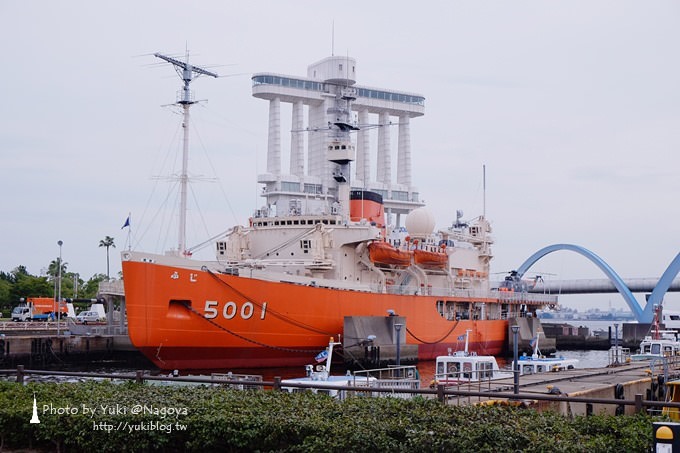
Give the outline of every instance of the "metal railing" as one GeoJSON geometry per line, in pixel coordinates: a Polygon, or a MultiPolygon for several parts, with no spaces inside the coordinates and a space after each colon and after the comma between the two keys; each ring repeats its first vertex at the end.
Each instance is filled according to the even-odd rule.
{"type": "MultiPolygon", "coordinates": [[[[506,392],[490,391],[478,391],[451,389],[439,383],[435,388],[403,388],[393,387],[389,388],[371,387],[369,394],[383,393],[388,394],[408,394],[434,398],[445,404],[457,398],[459,402],[466,397],[471,404],[473,398],[479,398],[479,401],[492,400],[504,400],[509,402],[540,401],[563,403],[577,403],[611,405],[618,407],[633,406],[636,414],[646,409],[674,408],[680,410],[680,403],[662,401],[644,400],[642,394],[635,394],[634,399],[589,398],[590,397],[529,393],[510,394],[506,392]]],[[[58,376],[120,381],[130,380],[142,384],[146,382],[187,383],[224,386],[237,389],[270,389],[274,391],[282,391],[281,377],[276,377],[271,381],[243,379],[240,375],[221,374],[217,376],[151,376],[142,371],[121,374],[35,370],[26,369],[21,365],[14,369],[0,369],[0,375],[10,376],[16,375],[16,383],[24,384],[26,375],[58,376]]],[[[322,383],[296,382],[287,382],[286,387],[306,389],[321,389],[329,388],[322,383]]],[[[348,395],[367,395],[366,386],[339,386],[334,385],[333,389],[346,391],[348,395]]]]}

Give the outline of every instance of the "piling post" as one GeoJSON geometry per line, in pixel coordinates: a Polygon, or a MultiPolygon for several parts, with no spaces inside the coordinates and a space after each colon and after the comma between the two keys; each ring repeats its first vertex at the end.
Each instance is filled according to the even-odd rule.
{"type": "Polygon", "coordinates": [[[20,384],[23,384],[24,382],[24,365],[18,365],[17,368],[17,375],[16,382],[20,384]]]}
{"type": "Polygon", "coordinates": [[[437,398],[441,403],[445,402],[444,387],[444,385],[442,384],[438,384],[437,387],[437,398]]]}
{"type": "Polygon", "coordinates": [[[137,370],[136,373],[135,382],[139,384],[142,384],[143,382],[143,370],[137,370]]]}
{"type": "Polygon", "coordinates": [[[513,392],[516,396],[519,392],[519,375],[520,371],[518,359],[518,333],[520,328],[519,325],[512,325],[511,328],[513,335],[513,392]]]}
{"type": "Polygon", "coordinates": [[[277,376],[273,378],[273,385],[272,389],[275,391],[280,391],[281,389],[281,377],[277,376]]]}
{"type": "Polygon", "coordinates": [[[635,402],[635,413],[641,413],[643,408],[642,403],[643,399],[642,394],[635,394],[635,398],[634,396],[635,402]]]}

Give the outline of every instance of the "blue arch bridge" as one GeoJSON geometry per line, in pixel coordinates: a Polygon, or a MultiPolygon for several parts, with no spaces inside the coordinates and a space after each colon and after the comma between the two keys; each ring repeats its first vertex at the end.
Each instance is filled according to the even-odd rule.
{"type": "Polygon", "coordinates": [[[505,283],[516,284],[514,288],[536,293],[582,294],[605,293],[620,293],[639,323],[652,323],[654,315],[654,306],[662,304],[664,296],[668,291],[680,291],[680,280],[674,281],[680,270],[680,253],[675,257],[659,279],[622,279],[607,263],[594,253],[580,246],[569,244],[555,244],[543,248],[534,253],[515,271],[507,278],[505,283]],[[594,263],[605,275],[607,279],[589,280],[567,280],[548,282],[542,281],[531,287],[524,287],[521,282],[523,277],[530,268],[534,264],[546,255],[561,250],[566,250],[575,252],[585,257],[594,263]],[[643,292],[648,294],[646,305],[642,307],[634,296],[632,292],[643,292]]]}

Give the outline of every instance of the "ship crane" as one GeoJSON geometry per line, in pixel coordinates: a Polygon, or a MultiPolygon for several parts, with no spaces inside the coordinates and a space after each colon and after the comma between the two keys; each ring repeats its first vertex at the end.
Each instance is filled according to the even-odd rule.
{"type": "Polygon", "coordinates": [[[187,202],[188,174],[188,166],[190,106],[197,102],[193,98],[190,88],[190,84],[194,78],[201,75],[205,75],[217,78],[218,75],[205,69],[189,64],[188,51],[185,58],[186,62],[158,53],[154,53],[154,56],[163,60],[173,65],[184,82],[183,90],[176,103],[182,106],[183,112],[183,153],[181,173],[179,177],[180,183],[180,202],[178,244],[177,254],[181,256],[185,256],[191,253],[186,248],[186,224],[187,202]]]}

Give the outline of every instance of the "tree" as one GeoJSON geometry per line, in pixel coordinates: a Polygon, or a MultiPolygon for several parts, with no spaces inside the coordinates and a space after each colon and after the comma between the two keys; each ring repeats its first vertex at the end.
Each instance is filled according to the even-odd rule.
{"type": "MultiPolygon", "coordinates": [[[[51,261],[46,272],[48,276],[55,280],[59,277],[60,273],[59,269],[61,266],[61,276],[65,275],[68,264],[69,263],[61,261],[59,257],[52,261],[51,261]]],[[[29,274],[24,274],[27,275],[29,274]]]]}
{"type": "Polygon", "coordinates": [[[97,296],[99,288],[99,282],[107,280],[107,276],[102,274],[95,274],[86,282],[84,282],[80,288],[80,298],[94,298],[97,296]]]}
{"type": "Polygon", "coordinates": [[[105,247],[106,249],[107,267],[107,271],[106,275],[108,280],[110,279],[109,274],[109,250],[110,246],[115,248],[114,239],[113,237],[107,236],[102,240],[100,240],[99,247],[105,247]]]}
{"type": "Polygon", "coordinates": [[[9,290],[10,302],[14,304],[18,302],[20,298],[31,297],[48,297],[53,295],[53,288],[46,277],[39,277],[27,274],[15,273],[16,281],[9,290]]]}

